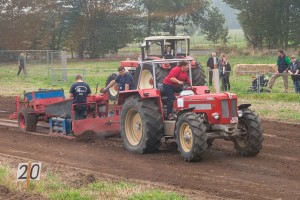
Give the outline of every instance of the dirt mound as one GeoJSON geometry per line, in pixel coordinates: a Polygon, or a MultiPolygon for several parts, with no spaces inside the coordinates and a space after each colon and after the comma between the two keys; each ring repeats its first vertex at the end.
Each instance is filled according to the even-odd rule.
{"type": "Polygon", "coordinates": [[[15,98],[16,97],[12,97],[2,96],[0,94],[0,104],[1,102],[0,109],[0,118],[7,118],[9,114],[11,114],[15,112],[16,111],[15,98]]]}

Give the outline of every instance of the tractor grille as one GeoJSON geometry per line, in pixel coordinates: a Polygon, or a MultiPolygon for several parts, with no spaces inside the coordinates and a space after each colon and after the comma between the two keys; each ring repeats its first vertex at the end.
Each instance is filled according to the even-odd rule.
{"type": "Polygon", "coordinates": [[[225,118],[229,118],[229,111],[228,100],[221,100],[222,112],[222,117],[225,118]]]}
{"type": "Polygon", "coordinates": [[[231,112],[231,117],[237,117],[237,99],[232,99],[231,104],[232,112],[231,110],[232,114],[231,112]]]}

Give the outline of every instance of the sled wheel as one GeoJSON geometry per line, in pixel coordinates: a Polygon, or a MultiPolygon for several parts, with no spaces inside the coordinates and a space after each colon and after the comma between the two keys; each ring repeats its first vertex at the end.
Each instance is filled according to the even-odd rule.
{"type": "Polygon", "coordinates": [[[37,117],[35,113],[34,114],[34,110],[28,107],[24,107],[19,111],[18,118],[18,125],[21,130],[25,132],[26,131],[32,132],[36,131],[37,123],[37,117]]]}

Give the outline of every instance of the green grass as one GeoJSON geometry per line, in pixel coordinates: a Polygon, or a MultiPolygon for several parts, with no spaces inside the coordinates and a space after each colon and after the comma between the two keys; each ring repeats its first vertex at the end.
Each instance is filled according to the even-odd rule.
{"type": "Polygon", "coordinates": [[[68,94],[69,89],[72,83],[74,83],[76,74],[82,74],[84,69],[86,75],[84,79],[90,86],[93,93],[95,93],[96,87],[98,83],[100,86],[104,86],[106,82],[107,77],[114,72],[116,72],[119,65],[119,61],[109,62],[103,62],[90,61],[86,62],[72,62],[68,63],[67,78],[67,82],[60,81],[62,76],[62,70],[56,69],[51,72],[51,69],[48,77],[48,69],[46,66],[37,64],[27,66],[27,74],[26,78],[23,73],[17,76],[17,66],[15,65],[0,66],[0,85],[1,90],[0,95],[10,96],[13,95],[17,95],[21,96],[24,91],[28,92],[33,91],[40,89],[64,89],[66,94],[68,94]],[[54,74],[55,79],[51,79],[51,74],[54,74]]]}
{"type": "MultiPolygon", "coordinates": [[[[167,200],[183,200],[187,198],[173,191],[166,191],[158,189],[148,184],[137,183],[121,181],[117,182],[99,180],[88,184],[84,184],[84,178],[75,181],[75,182],[82,181],[83,184],[78,185],[74,185],[74,180],[71,179],[77,176],[68,175],[62,176],[58,173],[51,171],[44,171],[40,181],[32,181],[28,189],[25,191],[25,182],[19,183],[15,182],[13,170],[8,166],[0,166],[0,184],[7,186],[9,189],[15,193],[20,192],[25,192],[29,194],[38,194],[53,200],[85,200],[108,199],[118,199],[139,200],[137,199],[146,200],[158,199],[167,200]]],[[[81,176],[84,174],[81,171],[81,176]]]]}
{"type": "MultiPolygon", "coordinates": [[[[91,86],[92,93],[96,93],[96,85],[99,83],[98,92],[100,88],[105,86],[107,77],[112,73],[115,72],[121,61],[92,61],[86,60],[79,62],[68,62],[68,68],[67,81],[56,85],[51,85],[51,80],[48,74],[48,70],[47,66],[37,64],[28,66],[28,74],[26,78],[23,74],[20,77],[16,76],[17,69],[17,65],[1,65],[0,76],[0,95],[10,96],[15,95],[22,96],[24,91],[28,92],[38,90],[39,88],[46,89],[64,89],[66,95],[68,98],[68,92],[76,74],[82,72],[79,70],[71,70],[74,69],[85,69],[85,81],[91,86]]],[[[260,94],[254,93],[249,93],[249,88],[252,82],[252,75],[237,76],[236,78],[232,73],[230,78],[231,88],[231,92],[236,93],[239,98],[239,102],[249,103],[253,104],[253,108],[259,113],[261,117],[284,120],[291,119],[297,123],[300,119],[299,115],[300,109],[298,105],[300,101],[300,95],[294,93],[292,82],[289,77],[289,94],[284,94],[284,86],[282,78],[279,77],[275,82],[272,93],[269,94],[265,93],[260,94]],[[278,105],[285,109],[289,109],[289,106],[294,106],[290,112],[279,112],[280,107],[278,105]],[[260,106],[268,100],[268,106],[260,106]],[[269,105],[273,105],[274,108],[268,108],[269,105]]],[[[272,64],[276,61],[276,56],[263,56],[259,54],[254,56],[238,56],[234,54],[229,54],[228,57],[232,67],[232,70],[235,64],[272,64]]],[[[209,55],[198,56],[197,58],[202,64],[206,71],[206,62],[209,56],[209,55]]],[[[61,71],[57,70],[58,73],[56,77],[61,77],[61,71]]]]}
{"type": "Polygon", "coordinates": [[[81,191],[76,189],[71,189],[73,190],[67,190],[59,192],[54,192],[49,195],[49,199],[54,200],[92,200],[96,199],[96,197],[92,195],[87,194],[81,191]]]}
{"type": "Polygon", "coordinates": [[[158,190],[154,190],[150,191],[146,191],[141,193],[135,194],[129,197],[128,196],[128,200],[185,200],[186,198],[177,194],[178,193],[172,192],[165,192],[158,190]]]}
{"type": "Polygon", "coordinates": [[[0,183],[1,185],[4,181],[4,179],[8,174],[8,169],[6,167],[2,166],[0,166],[0,183]]]}
{"type": "MultiPolygon", "coordinates": [[[[228,35],[230,38],[228,44],[229,47],[245,48],[247,44],[246,43],[242,29],[230,29],[229,31],[229,35],[228,35]]],[[[200,35],[198,36],[191,36],[190,42],[190,46],[192,50],[211,49],[213,48],[213,42],[209,41],[205,39],[205,35],[200,35]]],[[[124,48],[119,50],[120,53],[133,52],[140,53],[141,50],[140,45],[141,47],[141,43],[133,43],[135,44],[130,44],[125,47],[124,48]]]]}
{"type": "MultiPolygon", "coordinates": [[[[235,46],[238,48],[245,48],[246,46],[246,42],[244,38],[244,34],[242,30],[240,29],[232,29],[230,30],[229,31],[229,36],[230,38],[228,44],[229,47],[235,46]]],[[[191,37],[191,49],[212,49],[213,47],[213,42],[209,41],[205,39],[205,35],[200,35],[202,36],[195,36],[191,37]]],[[[217,45],[218,47],[218,44],[217,45]]]]}

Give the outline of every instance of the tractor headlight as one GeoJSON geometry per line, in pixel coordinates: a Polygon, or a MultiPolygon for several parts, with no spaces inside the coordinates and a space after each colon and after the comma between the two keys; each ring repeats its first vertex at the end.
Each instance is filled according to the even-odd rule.
{"type": "Polygon", "coordinates": [[[238,117],[242,117],[243,115],[243,114],[242,110],[238,110],[238,117]]]}
{"type": "Polygon", "coordinates": [[[216,112],[212,114],[212,117],[217,120],[220,118],[219,114],[216,112]]]}

